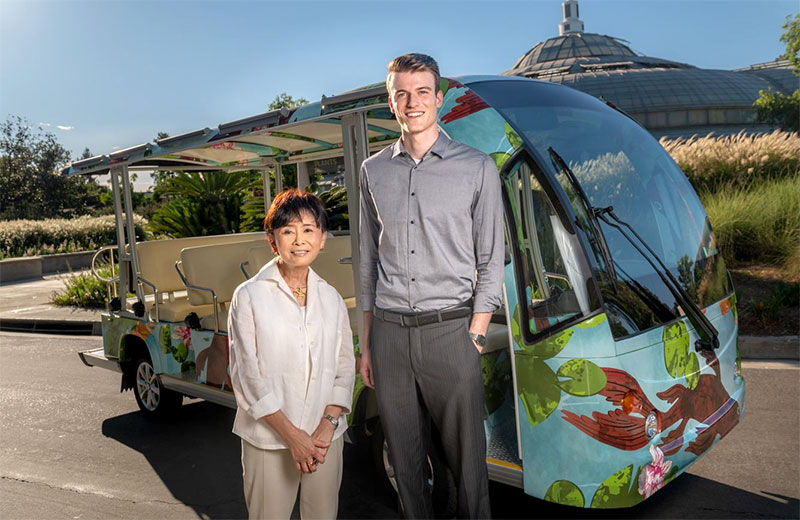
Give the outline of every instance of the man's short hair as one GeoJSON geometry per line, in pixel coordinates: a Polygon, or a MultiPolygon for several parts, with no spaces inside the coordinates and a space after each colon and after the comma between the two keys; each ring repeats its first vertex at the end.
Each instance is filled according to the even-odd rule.
{"type": "Polygon", "coordinates": [[[417,53],[409,53],[398,57],[391,61],[388,66],[388,74],[386,83],[387,91],[390,91],[390,80],[393,74],[400,72],[427,71],[432,73],[434,77],[435,87],[435,92],[440,91],[440,75],[438,63],[432,57],[425,54],[417,53]]]}
{"type": "Polygon", "coordinates": [[[263,226],[266,233],[271,233],[275,230],[288,225],[292,220],[301,220],[303,212],[308,212],[314,219],[319,228],[326,233],[328,229],[328,216],[323,202],[318,196],[310,192],[306,192],[295,189],[287,189],[276,196],[264,220],[263,226]]]}

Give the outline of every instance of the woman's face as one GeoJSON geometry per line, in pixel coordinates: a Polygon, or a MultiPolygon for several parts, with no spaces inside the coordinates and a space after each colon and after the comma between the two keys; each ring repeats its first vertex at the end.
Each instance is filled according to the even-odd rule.
{"type": "Polygon", "coordinates": [[[325,243],[327,236],[316,223],[313,216],[304,210],[301,214],[301,219],[291,220],[287,226],[274,229],[268,237],[274,251],[278,253],[283,263],[289,267],[307,267],[315,260],[325,243]]]}

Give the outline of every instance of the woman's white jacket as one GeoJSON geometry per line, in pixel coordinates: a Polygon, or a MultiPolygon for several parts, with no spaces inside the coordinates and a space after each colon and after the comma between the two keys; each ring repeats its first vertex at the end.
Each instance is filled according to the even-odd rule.
{"type": "MultiPolygon", "coordinates": [[[[288,285],[279,272],[276,260],[272,260],[253,277],[239,286],[233,295],[228,320],[230,348],[230,370],[233,389],[238,407],[233,428],[234,433],[254,446],[264,449],[282,449],[287,447],[279,435],[261,418],[281,410],[295,426],[311,434],[319,424],[327,405],[340,405],[347,414],[350,410],[355,376],[354,349],[346,305],[337,291],[310,269],[307,280],[307,304],[305,309],[298,305],[288,285]]],[[[343,413],[333,439],[340,437],[348,427],[343,413]]]]}

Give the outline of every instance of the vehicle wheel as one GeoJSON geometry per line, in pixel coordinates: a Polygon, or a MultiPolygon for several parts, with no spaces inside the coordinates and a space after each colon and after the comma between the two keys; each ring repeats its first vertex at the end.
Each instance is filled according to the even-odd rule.
{"type": "Polygon", "coordinates": [[[142,413],[149,419],[163,419],[173,414],[182,404],[183,395],[163,388],[150,360],[143,358],[137,361],[135,367],[135,373],[134,394],[138,405],[142,413]]]}
{"type": "MultiPolygon", "coordinates": [[[[453,518],[457,510],[457,490],[452,473],[446,464],[443,456],[433,447],[427,457],[426,480],[428,491],[431,495],[435,518],[453,518]]],[[[402,507],[395,474],[389,455],[389,450],[381,424],[377,423],[371,438],[371,446],[373,462],[378,473],[383,476],[384,488],[394,493],[400,510],[402,507]]]]}

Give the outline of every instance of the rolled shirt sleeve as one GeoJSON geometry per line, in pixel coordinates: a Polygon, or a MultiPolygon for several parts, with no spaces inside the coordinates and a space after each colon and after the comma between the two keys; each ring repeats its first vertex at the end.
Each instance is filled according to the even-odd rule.
{"type": "Polygon", "coordinates": [[[255,329],[251,299],[246,287],[242,286],[238,288],[232,298],[228,321],[230,352],[230,370],[233,389],[237,404],[240,408],[244,410],[256,420],[276,412],[283,407],[282,401],[272,390],[267,379],[260,371],[256,345],[255,329]]]}
{"type": "Polygon", "coordinates": [[[473,226],[472,231],[475,253],[477,275],[474,296],[473,312],[493,312],[502,305],[502,286],[504,275],[504,240],[502,202],[500,179],[495,162],[487,156],[483,160],[481,182],[472,211],[473,226]]]}
{"type": "Polygon", "coordinates": [[[360,210],[359,233],[359,250],[360,288],[361,296],[360,307],[362,311],[372,311],[375,304],[378,275],[378,253],[379,227],[377,211],[370,187],[366,165],[362,164],[360,178],[360,210]]]}
{"type": "Polygon", "coordinates": [[[343,413],[350,413],[351,409],[353,393],[355,381],[355,359],[352,330],[350,326],[346,303],[340,298],[341,332],[341,341],[337,363],[337,369],[330,401],[329,404],[339,406],[343,408],[343,413]]]}

